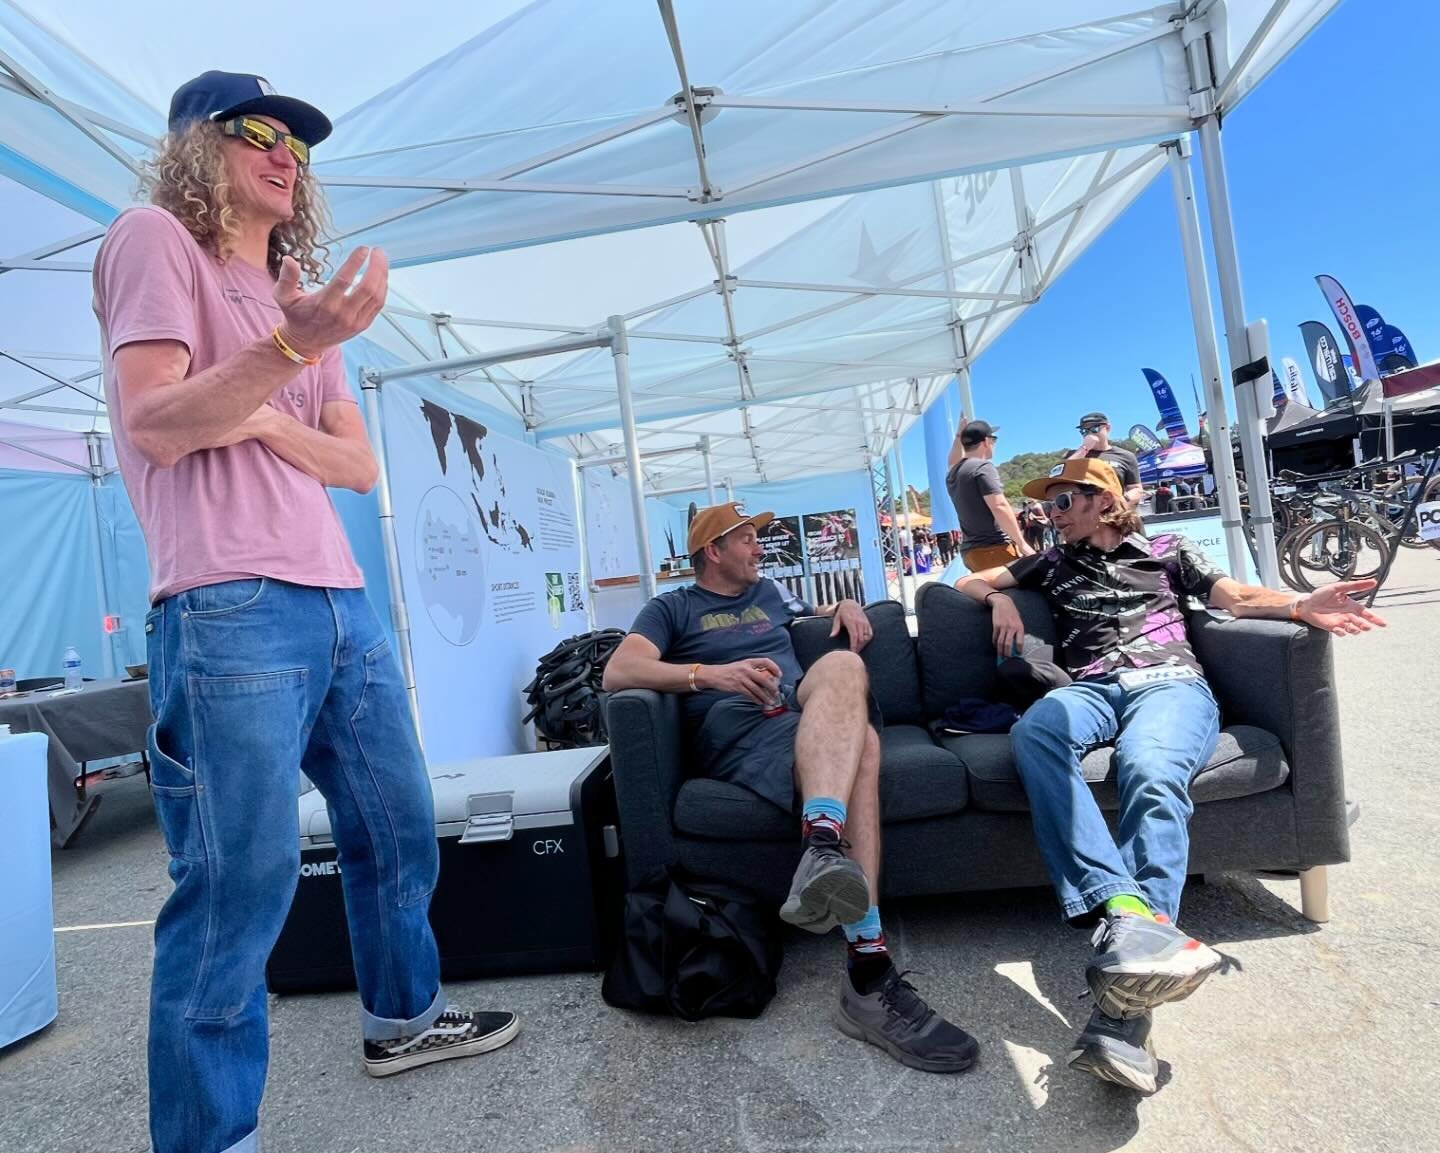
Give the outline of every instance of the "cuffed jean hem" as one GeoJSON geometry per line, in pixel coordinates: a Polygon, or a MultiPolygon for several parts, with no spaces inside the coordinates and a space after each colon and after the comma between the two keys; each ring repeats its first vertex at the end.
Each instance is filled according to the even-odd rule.
{"type": "Polygon", "coordinates": [[[443,986],[437,993],[430,1006],[418,1016],[408,1021],[381,1018],[371,1014],[362,1007],[360,1011],[362,1035],[365,1040],[372,1041],[395,1040],[413,1036],[430,1027],[446,1008],[447,1002],[443,986]]]}
{"type": "Polygon", "coordinates": [[[1063,918],[1067,921],[1086,916],[1101,906],[1103,902],[1113,897],[1124,895],[1133,896],[1143,901],[1147,899],[1137,883],[1110,883],[1093,890],[1088,894],[1073,900],[1067,900],[1062,902],[1063,918]]]}

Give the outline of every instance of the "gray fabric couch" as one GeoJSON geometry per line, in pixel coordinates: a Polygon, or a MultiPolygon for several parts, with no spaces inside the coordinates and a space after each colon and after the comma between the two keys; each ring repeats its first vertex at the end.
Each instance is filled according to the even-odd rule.
{"type": "MultiPolygon", "coordinates": [[[[875,637],[862,654],[885,721],[882,733],[883,892],[890,897],[1049,884],[1031,833],[1026,798],[1013,764],[1008,736],[932,736],[928,725],[961,697],[993,697],[995,659],[988,611],[948,585],[928,584],[918,594],[918,637],[910,637],[900,604],[880,601],[867,607],[875,637]]],[[[1307,916],[1324,921],[1324,865],[1347,861],[1349,848],[1335,683],[1328,634],[1286,622],[1229,619],[1198,611],[1188,618],[1191,639],[1222,710],[1222,731],[1215,754],[1192,783],[1191,874],[1225,870],[1311,870],[1304,894],[1307,916]]],[[[678,697],[630,689],[608,699],[607,715],[628,877],[632,882],[657,867],[677,862],[697,874],[733,879],[778,902],[784,898],[800,849],[796,817],[738,786],[700,777],[683,739],[678,697]]],[[[829,620],[798,620],[792,633],[800,660],[806,667],[844,639],[829,639],[829,620]]],[[[1083,769],[1107,815],[1117,806],[1108,745],[1087,755],[1083,769]]],[[[1018,591],[1015,596],[1029,633],[1054,643],[1054,622],[1039,595],[1018,591]]]]}

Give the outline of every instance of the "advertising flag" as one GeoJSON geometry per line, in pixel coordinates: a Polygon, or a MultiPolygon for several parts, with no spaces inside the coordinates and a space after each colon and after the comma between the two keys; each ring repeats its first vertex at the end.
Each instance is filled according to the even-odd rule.
{"type": "Polygon", "coordinates": [[[1293,402],[1309,407],[1313,407],[1310,400],[1306,383],[1302,372],[1297,362],[1289,357],[1282,357],[1281,362],[1287,394],[1293,402]]]}
{"type": "Polygon", "coordinates": [[[1321,274],[1316,277],[1317,284],[1330,305],[1348,345],[1357,370],[1362,380],[1378,379],[1380,374],[1372,352],[1370,342],[1358,313],[1347,292],[1333,277],[1321,274]]]}
{"type": "Polygon", "coordinates": [[[1172,440],[1188,440],[1189,434],[1173,391],[1163,376],[1158,372],[1149,368],[1142,368],[1142,372],[1152,391],[1164,425],[1165,430],[1172,440]]]}
{"type": "Polygon", "coordinates": [[[1283,410],[1289,402],[1288,390],[1277,372],[1272,367],[1271,371],[1272,381],[1272,398],[1274,407],[1277,413],[1283,410]]]}
{"type": "Polygon", "coordinates": [[[1141,454],[1153,453],[1162,447],[1161,443],[1151,430],[1142,424],[1136,424],[1128,431],[1128,438],[1135,443],[1141,454]]]}
{"type": "Polygon", "coordinates": [[[1351,392],[1349,378],[1342,360],[1342,354],[1334,337],[1322,322],[1308,321],[1300,325],[1309,360],[1316,377],[1323,403],[1327,405],[1340,399],[1351,392]]]}

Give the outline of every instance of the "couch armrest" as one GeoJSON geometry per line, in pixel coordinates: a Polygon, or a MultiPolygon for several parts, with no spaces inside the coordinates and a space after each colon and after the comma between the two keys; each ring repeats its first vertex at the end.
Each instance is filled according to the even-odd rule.
{"type": "Polygon", "coordinates": [[[1291,770],[1290,784],[1296,799],[1298,840],[1302,867],[1349,860],[1349,840],[1337,694],[1330,634],[1286,621],[1213,617],[1199,612],[1189,617],[1189,635],[1219,704],[1224,722],[1250,724],[1267,730],[1279,737],[1291,770]]]}
{"type": "Polygon", "coordinates": [[[640,689],[628,689],[609,695],[605,705],[607,725],[627,876],[632,884],[645,875],[677,861],[673,830],[673,815],[678,792],[684,780],[683,727],[678,696],[640,689]]]}

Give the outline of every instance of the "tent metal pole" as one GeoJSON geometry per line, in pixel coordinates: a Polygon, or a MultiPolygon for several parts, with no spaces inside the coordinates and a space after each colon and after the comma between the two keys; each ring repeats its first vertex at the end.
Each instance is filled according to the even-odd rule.
{"type": "Polygon", "coordinates": [[[412,720],[417,736],[423,743],[408,611],[404,598],[403,581],[391,494],[380,396],[381,374],[362,367],[358,376],[364,399],[369,434],[378,469],[375,489],[390,598],[391,622],[412,720]]]}
{"type": "MultiPolygon", "coordinates": [[[[84,436],[88,453],[91,497],[91,508],[96,550],[95,561],[97,601],[103,623],[104,619],[110,615],[105,563],[106,547],[99,506],[99,494],[105,474],[99,433],[87,432],[84,436]]],[[[115,676],[117,666],[115,647],[115,634],[107,632],[105,643],[102,647],[103,671],[106,678],[115,676]]]]}
{"type": "MultiPolygon", "coordinates": [[[[679,455],[689,455],[704,451],[704,445],[698,441],[692,444],[669,448],[641,451],[640,456],[642,461],[679,455]]],[[[592,456],[575,457],[576,468],[583,469],[602,466],[622,465],[628,463],[628,456],[623,453],[592,456]]]]}
{"type": "Polygon", "coordinates": [[[735,499],[734,486],[731,477],[726,476],[723,480],[723,485],[725,489],[727,501],[733,503],[735,499]]]}
{"type": "Polygon", "coordinates": [[[716,502],[716,495],[713,474],[711,444],[710,438],[707,434],[701,438],[701,449],[704,469],[705,487],[707,494],[708,503],[713,506],[716,502]]]}
{"type": "MultiPolygon", "coordinates": [[[[905,536],[909,538],[909,545],[912,564],[912,579],[915,572],[914,553],[914,534],[909,507],[908,488],[904,471],[900,436],[897,432],[893,450],[896,464],[896,477],[899,489],[901,515],[903,519],[905,536]]],[[[906,596],[901,599],[908,611],[913,611],[912,597],[906,596]]],[[[903,589],[903,562],[900,567],[900,573],[903,589]]],[[[903,549],[904,540],[900,541],[903,549]]],[[[903,561],[903,552],[900,559],[903,561]]]]}
{"type": "Polygon", "coordinates": [[[887,504],[890,520],[890,528],[891,548],[895,561],[897,596],[898,601],[907,612],[903,576],[903,568],[898,525],[898,513],[895,498],[895,487],[892,468],[892,458],[896,455],[893,451],[883,457],[887,504]]]}
{"type": "Polygon", "coordinates": [[[617,314],[606,319],[610,337],[609,343],[613,359],[624,441],[639,563],[639,577],[641,590],[647,601],[656,595],[654,564],[651,558],[645,502],[644,483],[638,443],[630,377],[628,336],[624,319],[617,314]]]}
{"type": "MultiPolygon", "coordinates": [[[[1200,122],[1199,133],[1213,245],[1232,372],[1252,360],[1246,333],[1245,310],[1224,158],[1218,119],[1213,113],[1200,122]]],[[[1265,452],[1254,382],[1235,386],[1237,413],[1249,498],[1250,518],[1256,549],[1260,582],[1271,589],[1281,587],[1265,452]]]]}
{"type": "Polygon", "coordinates": [[[1231,577],[1241,581],[1245,578],[1248,547],[1243,531],[1233,453],[1230,447],[1230,423],[1221,373],[1219,351],[1189,157],[1189,139],[1180,139],[1166,146],[1183,254],[1198,360],[1204,381],[1208,432],[1231,577]]]}
{"type": "Polygon", "coordinates": [[[608,346],[611,339],[609,332],[601,330],[552,341],[512,347],[487,353],[422,362],[381,370],[367,370],[369,376],[379,385],[392,380],[431,375],[441,377],[455,376],[514,360],[528,359],[567,352],[608,346]]]}
{"type": "Polygon", "coordinates": [[[593,632],[596,628],[594,594],[588,549],[589,540],[588,521],[587,482],[585,474],[578,468],[572,468],[571,477],[576,503],[581,587],[585,590],[585,610],[588,629],[593,632]]]}

